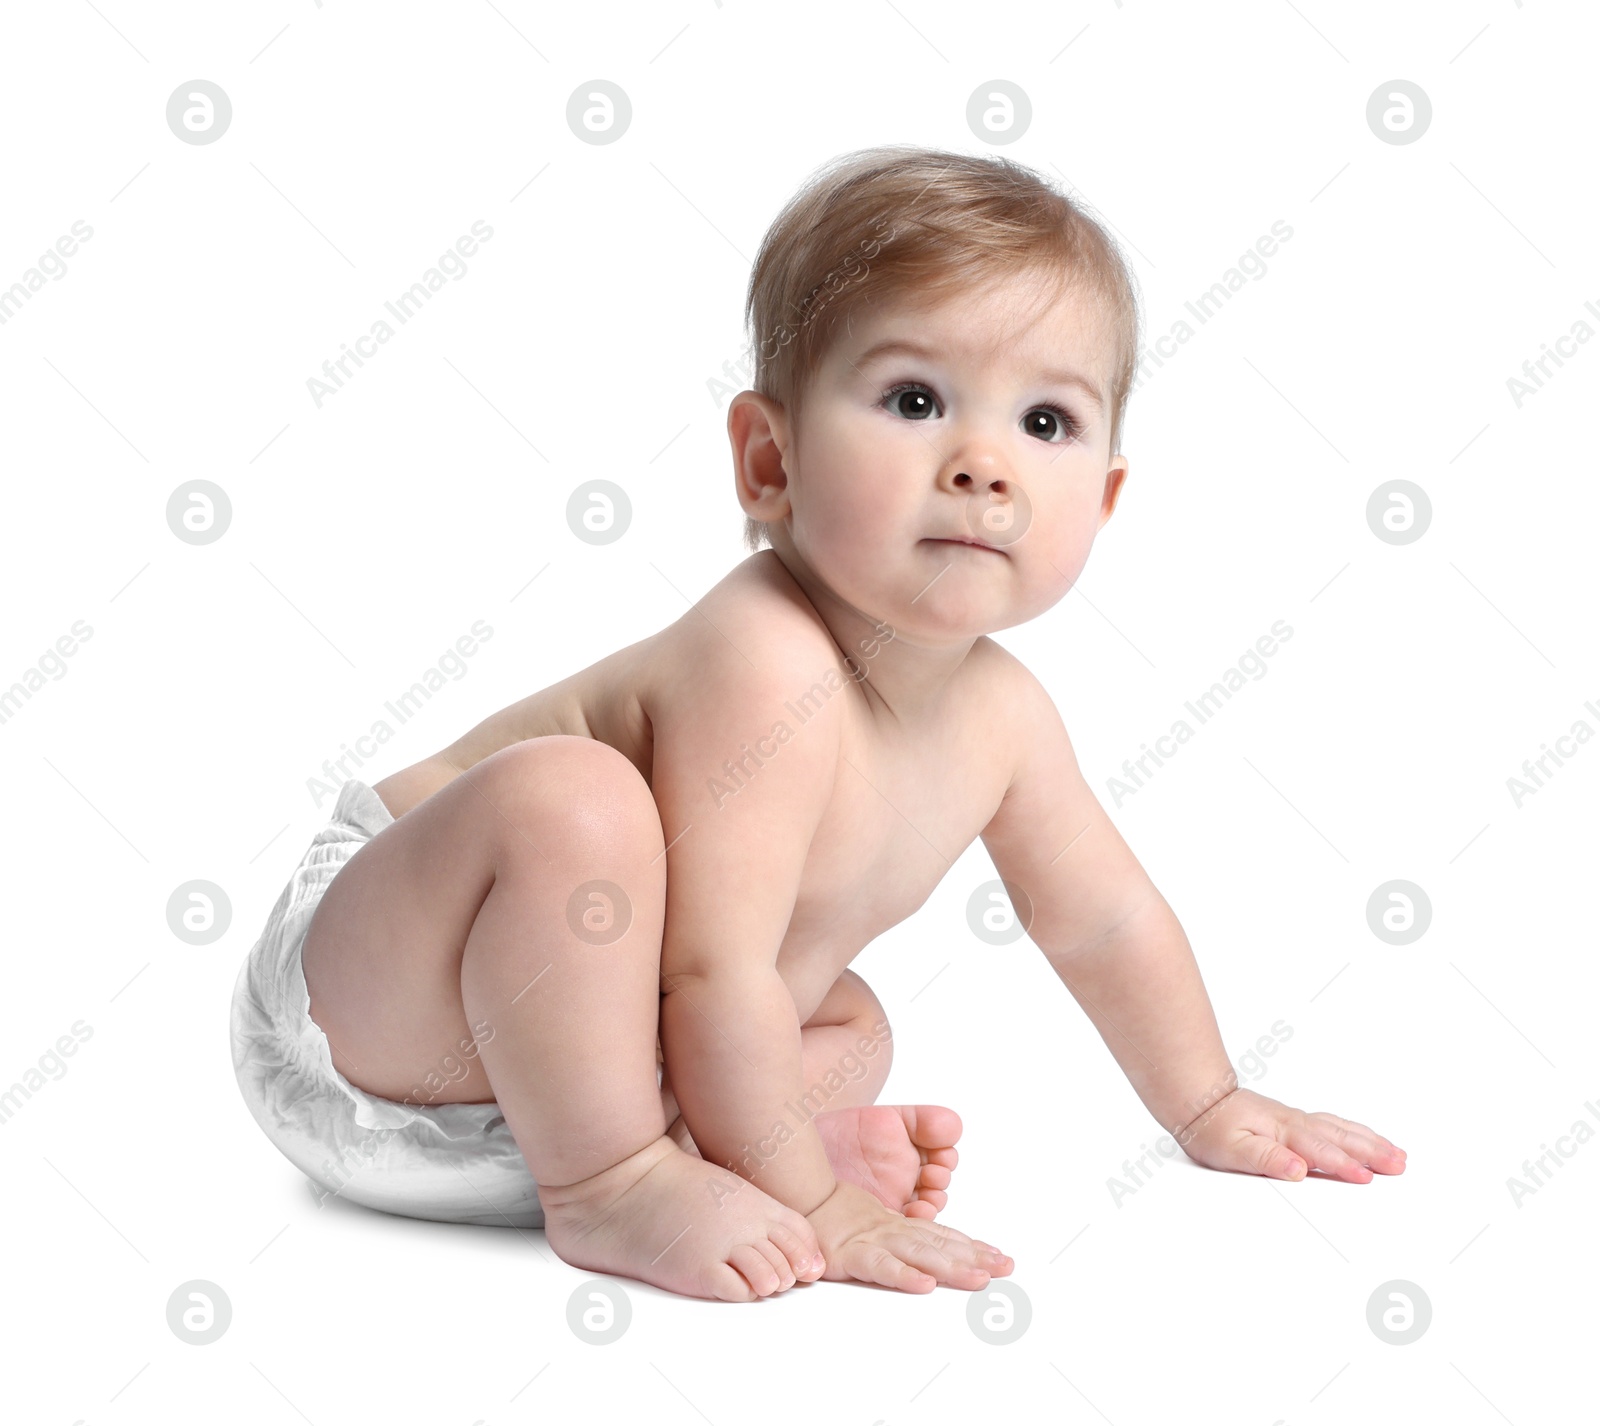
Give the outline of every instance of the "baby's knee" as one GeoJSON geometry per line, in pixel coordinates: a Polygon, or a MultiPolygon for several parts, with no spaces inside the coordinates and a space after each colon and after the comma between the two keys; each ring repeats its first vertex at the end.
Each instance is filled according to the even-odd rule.
{"type": "Polygon", "coordinates": [[[892,1033],[886,1012],[875,994],[861,976],[847,969],[840,976],[813,1018],[813,1023],[834,1024],[848,1032],[850,1052],[861,1060],[878,1066],[884,1074],[892,1060],[892,1033]]]}
{"type": "Polygon", "coordinates": [[[636,766],[626,756],[600,740],[564,735],[527,739],[496,752],[471,771],[512,848],[538,847],[549,859],[563,854],[585,861],[614,855],[630,864],[652,864],[664,846],[659,813],[650,789],[636,766]]]}
{"type": "Polygon", "coordinates": [[[886,1075],[892,1062],[893,1052],[892,1032],[887,1015],[881,1003],[863,979],[854,976],[859,983],[857,1010],[850,1023],[854,1031],[852,1046],[856,1053],[869,1063],[876,1065],[879,1076],[886,1075]]]}
{"type": "Polygon", "coordinates": [[[883,1007],[870,987],[858,973],[845,968],[806,1022],[806,1027],[830,1025],[839,1026],[861,1024],[869,1027],[879,1020],[887,1021],[883,1007]]]}

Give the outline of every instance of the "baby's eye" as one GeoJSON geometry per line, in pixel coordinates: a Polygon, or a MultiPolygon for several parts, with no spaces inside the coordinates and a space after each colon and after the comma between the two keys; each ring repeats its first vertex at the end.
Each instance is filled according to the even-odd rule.
{"type": "Polygon", "coordinates": [[[924,420],[931,414],[935,403],[927,389],[912,383],[903,383],[890,389],[885,395],[882,403],[898,414],[913,420],[924,420]],[[912,400],[904,401],[900,398],[911,395],[912,400]]]}
{"type": "Polygon", "coordinates": [[[1024,419],[1024,428],[1031,434],[1040,437],[1050,443],[1066,443],[1080,434],[1078,425],[1071,413],[1053,404],[1048,403],[1029,412],[1024,419]]]}

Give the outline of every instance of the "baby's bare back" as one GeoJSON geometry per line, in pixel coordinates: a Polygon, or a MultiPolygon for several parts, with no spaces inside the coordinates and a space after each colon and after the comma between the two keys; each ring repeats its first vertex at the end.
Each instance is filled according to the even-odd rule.
{"type": "MultiPolygon", "coordinates": [[[[720,764],[673,771],[704,779],[709,807],[719,807],[759,786],[763,771],[826,705],[840,707],[840,752],[832,790],[811,842],[776,964],[804,1024],[842,972],[868,943],[915,912],[999,808],[1014,763],[1016,660],[988,638],[979,639],[929,715],[913,726],[891,715],[871,690],[871,651],[852,651],[853,667],[775,553],[764,551],[743,562],[676,623],[492,715],[440,753],[373,785],[397,818],[479,761],[515,742],[555,734],[596,738],[624,754],[653,789],[659,760],[677,755],[675,747],[655,745],[653,708],[693,708],[711,660],[748,666],[752,682],[777,673],[792,693],[764,701],[752,715],[748,735],[726,749],[720,764]]],[[[662,826],[669,845],[683,828],[662,826]]]]}

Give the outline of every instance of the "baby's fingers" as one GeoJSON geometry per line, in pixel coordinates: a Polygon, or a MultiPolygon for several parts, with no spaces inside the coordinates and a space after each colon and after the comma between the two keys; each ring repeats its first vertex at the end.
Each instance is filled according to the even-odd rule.
{"type": "Polygon", "coordinates": [[[976,1242],[961,1234],[946,1229],[946,1236],[935,1236],[932,1230],[943,1226],[914,1220],[917,1224],[913,1230],[899,1236],[893,1242],[893,1249],[903,1260],[949,1286],[969,1290],[977,1290],[986,1286],[992,1277],[1009,1275],[1014,1266],[1012,1260],[986,1244],[976,1242]]]}
{"type": "Polygon", "coordinates": [[[932,1292],[937,1285],[936,1276],[917,1270],[880,1243],[855,1241],[829,1259],[825,1276],[832,1278],[836,1275],[911,1293],[932,1292]]]}
{"type": "Polygon", "coordinates": [[[1379,1173],[1393,1174],[1405,1171],[1407,1155],[1405,1151],[1366,1126],[1325,1112],[1318,1112],[1308,1116],[1312,1123],[1360,1163],[1379,1173]]]}
{"type": "Polygon", "coordinates": [[[1268,1136],[1252,1133],[1236,1145],[1222,1150],[1216,1159],[1210,1161],[1213,1167],[1238,1169],[1272,1178],[1295,1181],[1305,1177],[1306,1164],[1299,1155],[1284,1144],[1268,1136]]]}
{"type": "Polygon", "coordinates": [[[1265,1176],[1291,1181],[1302,1180],[1310,1169],[1354,1183],[1369,1183],[1373,1176],[1370,1170],[1313,1128],[1292,1125],[1286,1132],[1287,1144],[1255,1134],[1241,1146],[1241,1151],[1257,1172],[1265,1176]]]}

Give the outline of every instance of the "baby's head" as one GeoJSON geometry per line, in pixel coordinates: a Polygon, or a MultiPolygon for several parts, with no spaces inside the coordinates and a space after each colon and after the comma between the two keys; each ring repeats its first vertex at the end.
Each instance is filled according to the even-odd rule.
{"type": "Polygon", "coordinates": [[[936,639],[980,634],[1029,620],[1061,598],[1084,566],[1094,535],[1113,510],[1128,465],[1117,449],[1138,358],[1138,297],[1118,247],[1100,225],[1039,175],[1008,160],[893,146],[848,155],[823,168],[786,207],[766,234],[752,271],[746,309],[752,344],[753,389],[736,396],[727,417],[748,546],[770,543],[792,571],[860,610],[936,639]],[[923,348],[874,351],[893,341],[923,348]],[[966,538],[991,548],[942,542],[966,538]]]}

